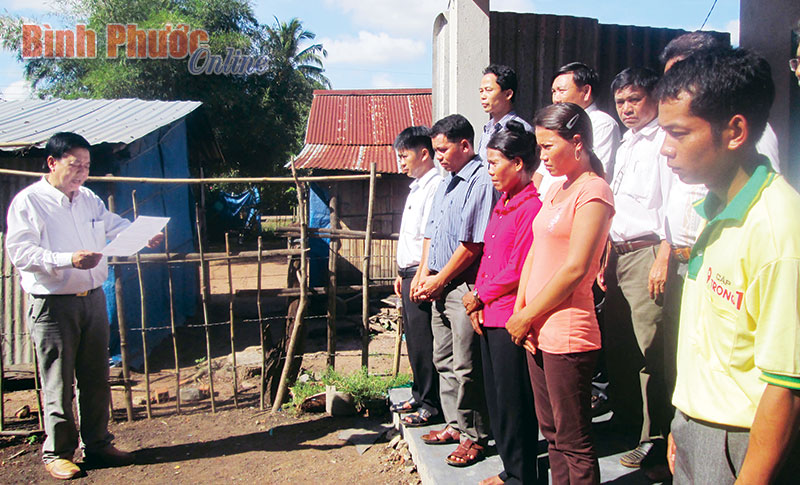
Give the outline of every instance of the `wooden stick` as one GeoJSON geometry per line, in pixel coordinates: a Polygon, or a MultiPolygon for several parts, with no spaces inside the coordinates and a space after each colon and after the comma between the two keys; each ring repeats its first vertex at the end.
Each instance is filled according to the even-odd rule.
{"type": "MultiPolygon", "coordinates": [[[[229,306],[230,338],[233,374],[233,394],[234,406],[238,409],[238,378],[236,366],[236,356],[234,330],[234,295],[232,277],[231,259],[227,259],[227,272],[229,292],[229,306]]],[[[225,232],[225,240],[226,254],[230,256],[230,232],[225,232]]]]}
{"type": "Polygon", "coordinates": [[[12,148],[21,147],[19,148],[33,147],[38,144],[44,144],[48,140],[42,140],[38,141],[28,141],[8,142],[4,142],[0,143],[0,147],[7,148],[12,148]]]}
{"type": "Polygon", "coordinates": [[[264,411],[265,405],[266,359],[264,345],[264,333],[267,329],[264,324],[261,302],[262,272],[262,258],[261,258],[263,243],[262,236],[258,236],[258,253],[257,280],[257,313],[259,321],[260,341],[261,363],[261,369],[259,391],[260,401],[260,410],[264,411]]]}
{"type": "MultiPolygon", "coordinates": [[[[309,237],[316,237],[336,239],[364,239],[366,236],[366,231],[361,231],[345,229],[313,228],[308,228],[309,237]]],[[[396,240],[400,237],[398,233],[382,233],[372,232],[372,239],[379,239],[396,240]]],[[[299,228],[295,227],[284,227],[275,229],[275,233],[295,234],[299,234],[299,228]]]]}
{"type": "MultiPolygon", "coordinates": [[[[315,176],[294,178],[290,177],[261,177],[203,178],[201,172],[201,178],[161,178],[139,177],[105,176],[92,176],[88,177],[88,182],[110,182],[168,184],[176,184],[180,183],[191,184],[249,183],[259,184],[264,183],[293,183],[297,180],[304,182],[320,182],[365,180],[370,179],[371,175],[325,176],[315,176]]],[[[37,178],[41,178],[44,173],[5,169],[0,169],[0,174],[37,178]]]]}
{"type": "Polygon", "coordinates": [[[307,301],[307,293],[308,257],[305,250],[308,242],[307,233],[307,215],[305,201],[301,184],[296,178],[296,169],[292,163],[291,168],[296,181],[299,217],[301,230],[301,236],[300,241],[302,253],[300,263],[300,273],[299,277],[300,291],[300,298],[292,332],[287,350],[286,357],[280,378],[278,388],[275,399],[273,403],[272,412],[277,413],[280,409],[287,392],[288,384],[288,379],[293,363],[296,344],[302,326],[303,318],[307,301]]]}
{"type": "Polygon", "coordinates": [[[363,328],[362,339],[362,353],[361,364],[368,369],[369,353],[369,285],[370,263],[372,235],[373,214],[375,193],[375,182],[376,164],[372,161],[370,169],[369,196],[364,245],[364,251],[362,269],[362,285],[363,289],[362,306],[362,324],[363,328]]]}
{"type": "Polygon", "coordinates": [[[198,246],[200,257],[201,298],[202,302],[204,323],[206,346],[207,369],[209,376],[209,388],[212,413],[216,412],[213,383],[213,370],[211,362],[211,349],[209,329],[208,302],[208,286],[206,280],[206,265],[204,259],[201,226],[201,218],[199,206],[196,204],[196,226],[198,234],[198,246]]]}
{"type": "Polygon", "coordinates": [[[34,343],[34,383],[35,391],[37,399],[37,414],[38,418],[39,430],[44,430],[43,409],[41,395],[39,372],[38,357],[34,343]]]}
{"type": "Polygon", "coordinates": [[[3,388],[4,376],[3,353],[3,340],[5,339],[0,339],[0,432],[4,431],[4,397],[3,388]]]}
{"type": "MultiPolygon", "coordinates": [[[[329,264],[329,275],[327,289],[328,302],[327,321],[327,366],[331,368],[335,368],[336,339],[337,296],[336,292],[337,280],[337,259],[340,242],[336,239],[330,239],[329,264]]],[[[330,225],[332,230],[338,229],[339,222],[338,211],[338,199],[336,190],[338,186],[334,185],[331,191],[331,197],[329,202],[330,212],[330,225]]]]}
{"type": "MultiPolygon", "coordinates": [[[[128,423],[134,420],[133,409],[130,370],[129,361],[127,337],[128,332],[125,313],[123,291],[122,277],[118,267],[114,271],[115,279],[115,299],[117,308],[118,328],[120,339],[120,349],[122,365],[125,404],[128,423]]],[[[109,195],[109,210],[116,213],[114,195],[109,195]]],[[[115,257],[111,261],[111,265],[120,258],[115,257]]]]}
{"type": "Polygon", "coordinates": [[[393,359],[392,374],[393,378],[397,376],[399,372],[401,355],[402,345],[403,325],[404,323],[403,318],[402,311],[398,320],[397,329],[393,359]]]}
{"type": "MultiPolygon", "coordinates": [[[[146,414],[148,419],[152,419],[152,414],[150,394],[150,386],[149,363],[147,347],[146,329],[147,325],[146,298],[142,272],[141,257],[137,252],[136,257],[137,264],[136,265],[139,284],[140,294],[141,329],[142,347],[145,382],[145,388],[147,396],[146,401],[146,414]]],[[[138,210],[136,198],[136,190],[132,190],[132,200],[134,219],[138,216],[138,210]]]]}
{"type": "Polygon", "coordinates": [[[0,435],[5,436],[23,436],[25,437],[38,434],[44,432],[40,424],[40,429],[36,430],[26,430],[16,431],[8,430],[0,432],[0,435]]]}
{"type": "MultiPolygon", "coordinates": [[[[142,264],[169,263],[195,263],[199,262],[200,258],[198,253],[173,253],[168,257],[164,254],[152,253],[140,255],[142,264]]],[[[233,260],[242,261],[255,260],[259,257],[257,251],[244,251],[229,256],[224,253],[204,253],[204,262],[233,260]]],[[[281,249],[279,250],[264,250],[262,256],[271,257],[301,255],[300,249],[285,250],[281,249]]],[[[116,265],[135,264],[136,262],[135,258],[119,257],[112,264],[116,265]]]]}
{"type": "MultiPolygon", "coordinates": [[[[175,388],[176,404],[176,414],[181,414],[180,381],[180,368],[175,321],[174,294],[173,281],[170,264],[166,264],[168,280],[168,289],[171,333],[172,338],[176,384],[175,388]]],[[[168,262],[169,260],[169,252],[168,225],[164,229],[164,239],[165,255],[168,262]]]]}
{"type": "MultiPolygon", "coordinates": [[[[274,288],[261,290],[261,295],[265,297],[299,297],[301,290],[297,287],[291,288],[274,288]]],[[[363,287],[359,285],[340,286],[335,287],[337,294],[349,294],[358,293],[359,298],[363,287]]],[[[369,288],[378,293],[393,291],[393,284],[378,284],[372,283],[369,288]]],[[[308,287],[308,293],[316,295],[323,295],[328,290],[327,286],[322,287],[308,287]]],[[[250,289],[236,290],[236,296],[255,296],[256,290],[250,289]]]]}

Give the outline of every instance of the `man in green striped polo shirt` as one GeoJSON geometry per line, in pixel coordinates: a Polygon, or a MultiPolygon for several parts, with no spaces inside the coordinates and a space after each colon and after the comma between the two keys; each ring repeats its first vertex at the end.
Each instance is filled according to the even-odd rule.
{"type": "Polygon", "coordinates": [[[800,424],[800,221],[790,213],[800,205],[800,195],[779,175],[772,170],[767,159],[756,152],[755,144],[764,129],[775,93],[768,61],[741,48],[693,56],[675,64],[658,83],[659,123],[667,133],[662,149],[671,169],[686,183],[707,185],[710,194],[694,206],[707,222],[692,250],[682,298],[677,361],[678,372],[673,402],[676,408],[668,454],[676,483],[781,483],[786,476],[797,480],[797,473],[786,469],[799,466],[792,444],[800,424]]]}

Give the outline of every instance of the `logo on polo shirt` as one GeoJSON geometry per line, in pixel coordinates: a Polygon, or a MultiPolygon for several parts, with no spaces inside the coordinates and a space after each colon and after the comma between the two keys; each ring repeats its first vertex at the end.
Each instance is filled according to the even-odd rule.
{"type": "Polygon", "coordinates": [[[732,305],[736,310],[740,310],[743,300],[743,292],[741,291],[730,289],[732,282],[719,273],[714,273],[713,269],[709,266],[707,276],[707,286],[713,293],[722,298],[732,305]]]}

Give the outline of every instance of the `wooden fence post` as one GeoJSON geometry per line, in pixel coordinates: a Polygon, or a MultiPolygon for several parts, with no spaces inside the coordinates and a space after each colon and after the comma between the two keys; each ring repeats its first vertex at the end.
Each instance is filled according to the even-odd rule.
{"type": "MultiPolygon", "coordinates": [[[[147,321],[146,304],[146,298],[142,273],[141,255],[137,252],[136,255],[136,265],[139,284],[140,294],[141,330],[143,361],[145,379],[146,401],[146,414],[148,419],[152,419],[150,382],[147,341],[146,334],[147,321]]],[[[132,190],[132,200],[134,219],[138,216],[138,210],[136,198],[136,190],[132,190]]]]}
{"type": "Polygon", "coordinates": [[[369,195],[363,258],[362,271],[362,354],[361,362],[362,366],[368,368],[370,331],[369,326],[369,284],[372,232],[375,191],[376,173],[376,164],[372,161],[370,168],[369,195]]]}
{"type": "Polygon", "coordinates": [[[235,337],[234,328],[234,295],[232,277],[232,268],[230,244],[230,233],[226,231],[225,236],[226,255],[228,256],[227,262],[227,270],[229,294],[229,312],[230,334],[231,353],[233,372],[233,395],[234,405],[237,409],[239,407],[238,398],[238,377],[236,365],[235,337]]]}
{"type": "MultiPolygon", "coordinates": [[[[339,238],[330,238],[329,265],[329,273],[327,293],[328,299],[327,324],[327,366],[335,369],[336,337],[337,299],[337,266],[339,249],[341,244],[339,238]]],[[[335,182],[331,188],[331,195],[329,203],[330,211],[330,225],[331,229],[335,230],[339,228],[338,202],[338,186],[335,182]]]]}
{"type": "Polygon", "coordinates": [[[308,268],[308,256],[307,252],[308,240],[307,227],[308,223],[306,205],[301,184],[297,181],[296,168],[291,163],[292,174],[296,181],[298,205],[301,233],[300,241],[301,247],[299,285],[300,283],[300,299],[287,351],[285,360],[272,410],[273,414],[279,411],[287,393],[288,385],[288,378],[293,364],[296,344],[300,333],[307,304],[308,268]]]}
{"type": "Polygon", "coordinates": [[[206,264],[204,255],[203,236],[201,229],[201,217],[199,208],[196,204],[196,225],[198,233],[198,249],[200,257],[201,296],[203,312],[206,346],[207,371],[209,376],[209,391],[211,403],[212,413],[216,413],[216,408],[213,381],[213,372],[211,348],[209,329],[208,302],[208,290],[206,264]]]}
{"type": "Polygon", "coordinates": [[[169,249],[168,226],[164,227],[164,242],[166,262],[166,267],[168,279],[169,306],[170,312],[170,323],[174,360],[176,379],[175,391],[176,403],[176,414],[180,414],[181,410],[180,385],[180,368],[176,330],[175,323],[174,293],[172,273],[169,261],[169,249]]]}

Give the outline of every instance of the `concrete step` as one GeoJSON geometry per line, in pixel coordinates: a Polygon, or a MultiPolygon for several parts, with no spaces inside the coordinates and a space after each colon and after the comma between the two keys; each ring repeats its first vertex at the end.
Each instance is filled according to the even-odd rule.
{"type": "MultiPolygon", "coordinates": [[[[484,460],[469,467],[461,468],[450,466],[444,460],[458,445],[428,445],[421,440],[421,436],[432,430],[443,428],[441,423],[423,427],[405,427],[399,419],[399,415],[395,414],[393,418],[394,424],[402,433],[424,485],[465,484],[476,484],[486,478],[499,474],[503,469],[502,461],[494,448],[494,441],[490,441],[487,456],[484,460]]],[[[595,445],[598,452],[602,482],[629,485],[648,485],[661,482],[652,482],[647,478],[642,470],[626,468],[619,464],[619,458],[629,450],[625,439],[607,431],[607,425],[612,413],[595,418],[595,445]]],[[[549,483],[546,443],[540,433],[539,438],[539,454],[536,458],[540,476],[547,476],[549,483]]],[[[390,389],[390,401],[396,403],[409,399],[411,395],[410,388],[390,389]]]]}

